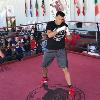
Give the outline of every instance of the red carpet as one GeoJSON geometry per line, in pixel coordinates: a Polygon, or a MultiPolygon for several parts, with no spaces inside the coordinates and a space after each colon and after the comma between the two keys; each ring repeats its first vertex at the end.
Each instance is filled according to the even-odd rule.
{"type": "MultiPolygon", "coordinates": [[[[42,59],[42,56],[40,56],[36,57],[30,58],[20,62],[16,62],[6,65],[10,68],[8,71],[0,72],[0,100],[26,100],[26,98],[30,91],[31,91],[35,88],[39,86],[41,79],[41,67],[40,67],[42,59]]],[[[74,85],[75,86],[79,88],[84,91],[84,92],[86,96],[86,100],[99,100],[100,96],[100,91],[99,87],[100,83],[100,59],[93,58],[81,55],[70,53],[68,54],[69,64],[69,69],[71,73],[72,80],[74,85]]],[[[63,73],[57,65],[56,60],[54,60],[54,61],[49,67],[49,75],[50,83],[53,84],[57,83],[60,84],[66,85],[65,78],[64,80],[63,73]]]]}

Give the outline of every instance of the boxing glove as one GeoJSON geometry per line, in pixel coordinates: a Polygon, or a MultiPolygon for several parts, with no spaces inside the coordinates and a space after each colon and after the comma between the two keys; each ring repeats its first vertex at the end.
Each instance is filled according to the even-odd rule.
{"type": "Polygon", "coordinates": [[[66,26],[63,26],[61,27],[56,30],[57,32],[57,33],[66,29],[66,26]]]}

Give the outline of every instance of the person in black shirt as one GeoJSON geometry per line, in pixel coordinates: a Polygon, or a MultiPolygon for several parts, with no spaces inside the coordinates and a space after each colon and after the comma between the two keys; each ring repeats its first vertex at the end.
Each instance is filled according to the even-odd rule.
{"type": "Polygon", "coordinates": [[[43,75],[42,84],[45,85],[47,84],[48,80],[48,70],[47,68],[50,63],[51,65],[51,61],[52,62],[54,58],[56,58],[59,66],[63,71],[65,76],[65,78],[69,88],[69,94],[73,94],[74,89],[73,89],[71,81],[70,74],[68,70],[68,66],[67,53],[65,47],[65,38],[67,35],[67,38],[71,39],[71,36],[69,31],[68,30],[68,25],[65,23],[64,18],[65,14],[61,11],[58,11],[56,14],[55,20],[53,21],[51,21],[47,23],[47,27],[46,28],[48,37],[47,42],[47,49],[45,53],[44,53],[42,65],[42,71],[43,75]]]}

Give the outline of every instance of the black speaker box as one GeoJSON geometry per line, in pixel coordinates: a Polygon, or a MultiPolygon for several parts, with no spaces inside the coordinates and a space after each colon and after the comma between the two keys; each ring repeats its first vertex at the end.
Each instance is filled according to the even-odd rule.
{"type": "Polygon", "coordinates": [[[78,22],[77,24],[76,22],[76,27],[78,28],[82,28],[82,22],[78,22]]]}
{"type": "Polygon", "coordinates": [[[97,40],[100,41],[100,31],[98,32],[97,33],[97,40]]]}

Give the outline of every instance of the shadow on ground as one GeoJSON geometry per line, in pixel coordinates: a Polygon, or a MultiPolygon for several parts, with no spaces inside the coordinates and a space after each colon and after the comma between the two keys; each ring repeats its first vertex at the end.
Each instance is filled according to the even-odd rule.
{"type": "Polygon", "coordinates": [[[74,96],[70,96],[68,93],[68,88],[67,87],[62,85],[59,85],[55,84],[57,85],[52,85],[46,86],[48,85],[44,86],[41,86],[35,89],[28,94],[27,99],[28,100],[85,100],[85,95],[83,91],[75,87],[75,92],[74,96]]]}

